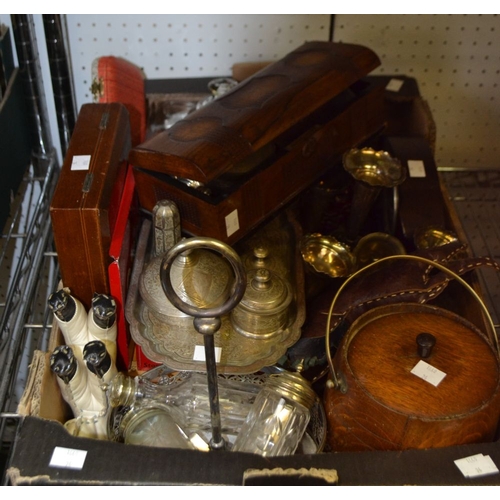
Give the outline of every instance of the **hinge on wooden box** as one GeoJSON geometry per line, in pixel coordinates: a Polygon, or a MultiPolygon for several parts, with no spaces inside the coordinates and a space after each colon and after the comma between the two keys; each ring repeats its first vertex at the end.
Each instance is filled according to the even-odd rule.
{"type": "Polygon", "coordinates": [[[90,189],[93,179],[93,175],[92,173],[88,173],[85,178],[84,181],[82,189],[82,192],[86,193],[90,191],[90,189]]]}
{"type": "Polygon", "coordinates": [[[99,127],[101,130],[107,128],[108,120],[109,122],[109,112],[104,112],[101,118],[100,124],[99,127]]]}

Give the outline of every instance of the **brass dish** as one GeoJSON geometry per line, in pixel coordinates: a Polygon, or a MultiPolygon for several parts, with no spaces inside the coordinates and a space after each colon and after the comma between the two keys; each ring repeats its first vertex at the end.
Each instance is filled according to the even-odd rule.
{"type": "Polygon", "coordinates": [[[394,255],[403,255],[407,253],[405,247],[400,241],[400,240],[386,233],[380,232],[373,232],[361,238],[354,249],[353,252],[356,259],[356,267],[359,269],[382,258],[394,255]]]}
{"type": "Polygon", "coordinates": [[[303,260],[312,266],[316,272],[325,274],[331,277],[345,277],[350,275],[355,269],[355,258],[349,247],[331,236],[324,236],[318,233],[314,233],[305,237],[301,249],[301,253],[303,260]]]}
{"type": "Polygon", "coordinates": [[[356,180],[364,182],[371,186],[394,187],[402,183],[406,178],[406,170],[402,167],[401,163],[398,159],[393,157],[387,151],[376,151],[371,148],[358,149],[354,148],[345,153],[343,160],[343,165],[346,171],[352,175],[356,180]]]}
{"type": "Polygon", "coordinates": [[[445,245],[453,242],[458,241],[458,237],[453,231],[445,229],[439,226],[429,226],[416,231],[414,237],[414,243],[418,249],[427,249],[445,245]]]}

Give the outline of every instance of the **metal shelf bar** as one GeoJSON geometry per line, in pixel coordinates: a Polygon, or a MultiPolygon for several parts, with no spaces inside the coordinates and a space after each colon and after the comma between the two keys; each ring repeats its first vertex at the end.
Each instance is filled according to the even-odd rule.
{"type": "Polygon", "coordinates": [[[20,397],[29,371],[29,365],[34,349],[46,347],[50,330],[48,323],[46,308],[42,306],[43,311],[37,310],[37,304],[46,304],[46,297],[53,290],[58,279],[59,270],[52,249],[52,231],[49,214],[50,203],[57,181],[59,169],[54,151],[47,159],[46,176],[42,180],[38,177],[28,175],[25,179],[19,195],[18,204],[13,215],[9,231],[1,241],[0,266],[4,274],[9,267],[9,259],[13,259],[9,277],[3,276],[4,281],[8,280],[6,298],[2,308],[0,323],[0,449],[9,447],[12,438],[7,431],[11,428],[12,418],[8,417],[15,412],[20,397]],[[15,238],[16,231],[24,234],[23,238],[15,238]]]}

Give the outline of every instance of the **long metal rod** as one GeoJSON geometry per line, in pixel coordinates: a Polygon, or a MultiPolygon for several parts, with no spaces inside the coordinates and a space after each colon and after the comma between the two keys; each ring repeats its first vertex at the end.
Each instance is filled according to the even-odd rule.
{"type": "MultiPolygon", "coordinates": [[[[3,352],[5,357],[0,374],[0,408],[4,408],[5,403],[11,387],[16,381],[14,376],[16,372],[15,368],[23,351],[22,346],[23,346],[27,329],[24,322],[30,306],[33,302],[37,281],[38,270],[41,266],[40,252],[33,262],[33,272],[29,273],[25,282],[26,288],[16,316],[14,322],[8,342],[3,352]]],[[[41,244],[47,243],[49,234],[50,234],[49,227],[46,227],[40,239],[41,244]]]]}
{"type": "Polygon", "coordinates": [[[42,14],[50,69],[54,99],[57,115],[59,134],[63,156],[65,156],[75,124],[76,118],[76,108],[74,99],[70,68],[65,44],[63,20],[62,16],[58,14],[42,14]]]}
{"type": "Polygon", "coordinates": [[[15,43],[25,90],[25,97],[27,101],[33,139],[32,155],[35,168],[39,173],[44,174],[43,168],[53,148],[52,140],[50,134],[50,129],[41,69],[39,53],[34,26],[33,15],[21,14],[12,14],[11,18],[15,43]]]}
{"type": "Polygon", "coordinates": [[[225,442],[222,435],[219,399],[215,351],[214,334],[203,334],[204,340],[205,355],[207,374],[207,379],[211,416],[212,438],[209,446],[213,449],[221,449],[225,447],[225,442]]]}

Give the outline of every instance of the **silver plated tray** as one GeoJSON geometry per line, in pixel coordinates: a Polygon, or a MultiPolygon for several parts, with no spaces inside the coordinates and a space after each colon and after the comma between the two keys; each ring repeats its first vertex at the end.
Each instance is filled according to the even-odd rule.
{"type": "MultiPolygon", "coordinates": [[[[259,248],[267,248],[269,256],[265,260],[266,267],[276,272],[291,283],[293,291],[292,305],[287,326],[276,335],[268,339],[255,339],[246,337],[236,332],[230,324],[229,315],[221,317],[222,325],[214,337],[215,348],[221,353],[217,363],[217,373],[236,374],[254,373],[264,367],[274,365],[300,337],[301,329],[305,319],[305,304],[302,263],[298,247],[300,227],[289,212],[282,212],[251,236],[234,247],[248,270],[254,263],[254,249],[259,248]]],[[[178,326],[174,328],[166,324],[146,306],[139,293],[139,278],[148,261],[151,221],[145,220],[141,229],[131,276],[125,312],[132,338],[150,360],[166,365],[175,370],[192,371],[205,371],[205,363],[203,359],[195,359],[195,352],[203,351],[203,338],[190,326],[178,326]]]]}

